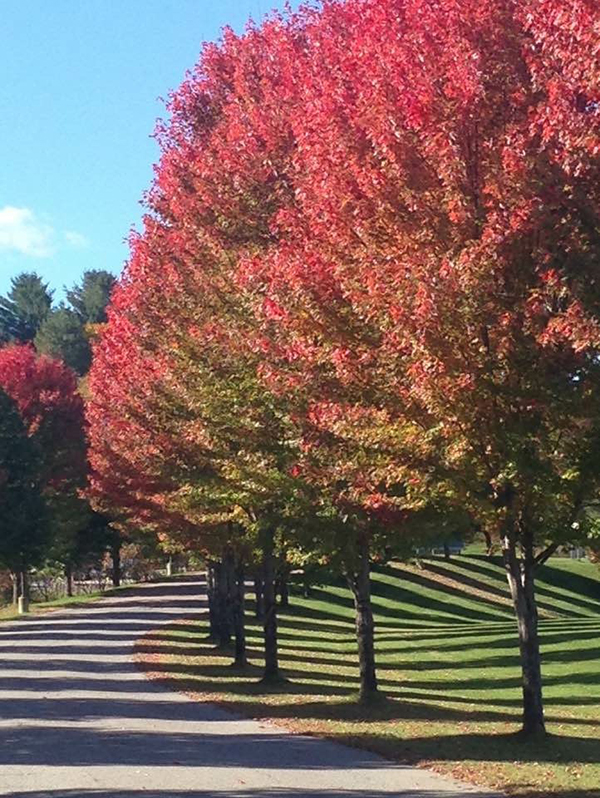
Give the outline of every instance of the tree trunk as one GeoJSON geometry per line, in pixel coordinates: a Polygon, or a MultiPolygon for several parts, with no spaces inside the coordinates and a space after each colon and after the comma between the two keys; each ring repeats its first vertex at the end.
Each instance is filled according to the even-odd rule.
{"type": "Polygon", "coordinates": [[[449,545],[446,541],[443,545],[444,556],[445,560],[450,560],[451,558],[451,554],[449,545]]]}
{"type": "Polygon", "coordinates": [[[121,543],[118,541],[112,545],[110,550],[112,562],[112,581],[113,587],[120,587],[122,578],[121,569],[121,543]]]}
{"type": "Polygon", "coordinates": [[[263,624],[264,636],[265,667],[262,681],[266,683],[279,681],[280,677],[278,661],[277,618],[277,610],[275,596],[275,588],[274,537],[273,530],[265,533],[263,545],[263,574],[264,596],[264,620],[263,624]]]}
{"type": "Polygon", "coordinates": [[[19,573],[13,572],[12,574],[11,572],[12,588],[13,604],[17,606],[19,595],[19,573]]]}
{"type": "Polygon", "coordinates": [[[486,546],[486,554],[488,557],[492,557],[494,548],[492,538],[488,530],[483,530],[483,535],[485,540],[486,546]]]}
{"type": "Polygon", "coordinates": [[[258,621],[264,621],[264,584],[261,576],[257,575],[254,579],[255,605],[255,616],[258,621]]]}
{"type": "Polygon", "coordinates": [[[522,538],[523,556],[520,562],[517,555],[515,535],[507,534],[503,539],[503,557],[518,624],[523,693],[523,734],[530,737],[544,735],[545,729],[542,689],[541,660],[538,631],[538,616],[535,592],[535,564],[533,540],[531,535],[525,531],[522,538]]]}
{"type": "Polygon", "coordinates": [[[218,604],[216,592],[216,579],[215,572],[216,564],[212,561],[207,561],[207,597],[209,617],[209,640],[217,643],[219,626],[218,613],[218,604]]]}
{"type": "Polygon", "coordinates": [[[277,591],[279,595],[280,601],[280,606],[283,608],[289,608],[289,586],[286,573],[279,576],[277,583],[277,591]]]}
{"type": "Polygon", "coordinates": [[[231,645],[231,640],[232,634],[235,638],[235,606],[237,595],[235,555],[232,548],[228,547],[223,558],[223,576],[225,583],[225,624],[227,628],[228,645],[231,645]]]}
{"type": "Polygon", "coordinates": [[[311,589],[311,579],[306,566],[303,570],[303,596],[306,598],[310,598],[312,590],[311,589]]]}
{"type": "Polygon", "coordinates": [[[26,570],[21,570],[17,575],[17,599],[20,598],[26,599],[28,602],[30,598],[29,591],[29,585],[28,574],[26,570]]]}
{"type": "Polygon", "coordinates": [[[245,627],[245,573],[243,561],[240,560],[235,569],[235,583],[233,607],[233,623],[235,639],[235,656],[234,665],[241,668],[245,667],[247,663],[245,627]]]}
{"type": "Polygon", "coordinates": [[[358,647],[360,678],[360,700],[367,700],[377,694],[378,690],[377,683],[374,646],[374,622],[371,603],[370,582],[370,569],[369,546],[365,536],[361,536],[358,543],[358,560],[355,572],[348,576],[349,585],[353,594],[356,614],[356,632],[358,647]]]}
{"type": "Polygon", "coordinates": [[[229,581],[228,577],[226,561],[224,559],[217,563],[215,568],[218,628],[217,638],[219,647],[228,649],[231,645],[231,620],[229,599],[230,599],[229,581]]]}
{"type": "Polygon", "coordinates": [[[65,568],[66,590],[66,594],[69,598],[73,596],[73,574],[72,567],[68,564],[65,568]]]}

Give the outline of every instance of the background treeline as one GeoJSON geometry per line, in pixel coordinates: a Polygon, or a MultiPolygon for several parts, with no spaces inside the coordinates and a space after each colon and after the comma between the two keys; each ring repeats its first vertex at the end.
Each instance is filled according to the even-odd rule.
{"type": "Polygon", "coordinates": [[[223,646],[235,638],[235,663],[244,665],[244,590],[247,575],[255,578],[257,611],[264,619],[265,683],[279,680],[276,593],[291,568],[343,572],[354,597],[362,698],[369,699],[378,690],[369,577],[371,562],[406,556],[429,543],[479,531],[502,551],[517,622],[523,686],[523,731],[530,736],[545,733],[535,582],[538,568],[562,546],[595,539],[600,482],[600,105],[599,12],[590,4],[459,0],[449,3],[408,0],[347,0],[280,16],[205,48],[199,62],[169,103],[170,117],[156,131],[162,154],[146,202],[148,211],[123,278],[113,292],[108,324],[100,335],[90,376],[91,496],[122,531],[142,528],[159,536],[165,546],[207,557],[212,635],[223,646]]]}
{"type": "Polygon", "coordinates": [[[0,344],[33,342],[36,351],[59,359],[81,376],[88,372],[91,361],[91,339],[97,326],[106,321],[106,309],[115,280],[114,274],[101,270],[89,270],[84,273],[80,283],[65,291],[66,300],[53,307],[53,292],[36,273],[22,273],[12,279],[11,288],[5,297],[0,298],[0,344]]]}
{"type": "MultiPolygon", "coordinates": [[[[66,292],[66,302],[53,307],[53,293],[36,273],[24,273],[14,277],[10,291],[0,301],[0,567],[6,569],[0,578],[0,586],[5,601],[15,601],[22,596],[48,600],[64,593],[102,588],[107,582],[119,585],[123,572],[140,576],[135,544],[121,553],[122,541],[107,516],[94,511],[86,497],[88,472],[87,431],[84,410],[86,376],[91,360],[91,341],[106,319],[106,308],[116,278],[106,271],[87,271],[79,284],[66,292]]],[[[150,555],[149,569],[159,565],[150,555]]]]}

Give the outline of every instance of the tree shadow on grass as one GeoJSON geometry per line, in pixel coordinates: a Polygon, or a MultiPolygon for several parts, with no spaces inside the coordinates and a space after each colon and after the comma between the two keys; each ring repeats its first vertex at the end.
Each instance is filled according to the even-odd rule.
{"type": "MultiPolygon", "coordinates": [[[[568,574],[550,566],[543,566],[536,587],[536,592],[543,605],[545,600],[549,601],[548,608],[570,617],[590,617],[589,614],[600,611],[600,591],[597,584],[587,577],[569,572],[568,574]],[[557,599],[588,612],[584,613],[562,609],[557,610],[553,603],[557,599]],[[567,596],[561,594],[556,588],[560,588],[570,591],[567,596]]],[[[450,562],[436,558],[428,558],[424,563],[424,572],[452,579],[470,588],[483,591],[510,601],[510,594],[506,582],[490,583],[464,573],[460,568],[481,574],[493,575],[472,557],[450,562]]],[[[504,567],[496,560],[494,565],[504,567]]]]}
{"type": "MultiPolygon", "coordinates": [[[[380,686],[395,689],[400,695],[382,695],[371,705],[355,700],[358,693],[358,679],[354,677],[318,674],[307,671],[284,668],[285,682],[269,691],[260,683],[262,668],[253,664],[242,670],[223,664],[189,664],[174,662],[156,662],[146,666],[164,686],[170,687],[172,678],[176,678],[179,689],[188,692],[207,695],[224,694],[219,700],[230,710],[255,717],[288,720],[324,720],[364,722],[379,722],[405,720],[453,722],[519,722],[521,703],[517,700],[478,707],[475,699],[427,690],[421,693],[415,691],[413,681],[407,685],[380,679],[380,686]],[[279,696],[279,701],[266,703],[264,699],[266,693],[279,696]],[[303,700],[299,703],[295,696],[302,696],[303,700]]],[[[589,719],[573,719],[548,715],[549,722],[580,726],[599,725],[600,721],[589,719]]]]}
{"type": "Polygon", "coordinates": [[[441,583],[425,570],[420,574],[390,566],[378,566],[374,571],[394,579],[395,583],[373,581],[373,597],[383,597],[396,603],[406,603],[420,607],[428,611],[434,609],[442,612],[445,618],[460,618],[464,621],[501,621],[512,613],[512,609],[479,596],[475,598],[464,591],[450,585],[441,583]],[[452,599],[466,600],[478,605],[479,609],[475,606],[471,607],[456,604],[452,599]],[[423,589],[440,593],[439,599],[423,593],[423,589]],[[412,589],[404,585],[411,585],[412,589]]]}
{"type": "MultiPolygon", "coordinates": [[[[355,658],[340,658],[338,651],[328,658],[312,652],[282,652],[281,664],[288,681],[280,692],[292,696],[300,695],[318,698],[326,696],[328,700],[281,701],[274,706],[251,700],[253,696],[260,697],[264,689],[258,682],[260,667],[252,666],[244,672],[236,672],[236,680],[232,682],[232,671],[223,652],[205,645],[189,650],[190,655],[199,660],[188,662],[180,662],[177,657],[188,650],[178,647],[172,650],[176,658],[152,663],[149,668],[166,678],[176,676],[182,689],[200,693],[214,694],[215,690],[246,698],[242,703],[244,713],[252,712],[255,716],[323,720],[366,720],[369,716],[364,707],[348,701],[358,690],[357,663],[355,658]],[[201,660],[203,656],[221,656],[224,660],[205,664],[201,660]],[[308,663],[308,669],[295,668],[294,663],[308,663]],[[331,666],[329,671],[318,666],[331,666]],[[341,674],[336,667],[346,669],[341,674]]],[[[395,694],[387,701],[379,704],[371,719],[377,721],[407,719],[450,721],[515,722],[520,710],[520,678],[515,653],[494,657],[491,664],[497,667],[514,666],[514,676],[482,676],[490,665],[490,657],[452,664],[452,668],[471,668],[477,674],[445,683],[441,693],[439,683],[435,679],[406,681],[386,678],[386,671],[397,672],[398,662],[382,662],[379,669],[379,682],[382,689],[395,694]],[[464,694],[475,691],[487,691],[490,699],[484,708],[473,709],[478,699],[464,694]],[[496,693],[507,690],[514,691],[514,698],[505,699],[496,693]],[[460,705],[452,707],[447,703],[460,705]]],[[[545,682],[551,686],[564,683],[595,684],[596,674],[571,674],[550,676],[545,682]]],[[[443,669],[448,664],[436,659],[407,661],[404,670],[415,673],[443,669]]],[[[583,725],[598,725],[588,719],[575,720],[551,716],[550,722],[583,725]]],[[[593,704],[596,699],[585,697],[581,703],[574,695],[569,701],[557,699],[556,705],[593,704]]],[[[169,648],[169,642],[163,640],[156,653],[166,653],[169,648]]],[[[260,661],[262,651],[250,649],[251,658],[260,661]]],[[[146,638],[144,651],[152,650],[152,641],[146,638]]],[[[227,704],[235,710],[235,700],[230,697],[227,704]]],[[[590,649],[588,660],[596,654],[590,649]]]]}
{"type": "MultiPolygon", "coordinates": [[[[598,611],[597,597],[599,592],[598,584],[589,578],[581,575],[563,572],[550,566],[544,566],[539,572],[536,589],[539,609],[564,617],[575,618],[587,617],[576,611],[563,608],[557,609],[554,602],[557,598],[567,604],[573,604],[589,611],[598,611]],[[558,587],[568,591],[569,595],[563,596],[551,588],[558,587]],[[592,602],[588,601],[583,596],[588,596],[592,602]]],[[[482,590],[488,589],[488,585],[495,586],[498,590],[503,584],[503,567],[501,559],[497,557],[489,558],[473,555],[459,560],[458,564],[459,568],[485,578],[482,582],[482,590]]]]}
{"type": "MultiPolygon", "coordinates": [[[[384,596],[390,600],[399,601],[403,606],[396,610],[378,601],[378,594],[372,593],[373,608],[381,625],[392,628],[405,628],[412,623],[421,622],[426,618],[428,623],[444,625],[455,621],[464,623],[471,621],[495,621],[494,617],[465,608],[465,618],[460,617],[463,608],[458,608],[456,612],[447,610],[449,605],[441,599],[436,599],[421,595],[394,585],[385,585],[388,594],[384,596]],[[416,607],[411,611],[410,606],[416,607]],[[426,615],[422,610],[427,610],[426,615]]],[[[338,595],[320,588],[314,590],[310,598],[319,601],[324,605],[336,606],[347,610],[345,614],[328,612],[326,609],[304,605],[292,606],[282,613],[282,617],[294,616],[298,619],[306,619],[335,621],[352,629],[355,617],[351,613],[353,605],[351,597],[338,595]]],[[[338,630],[344,632],[343,627],[338,630]]],[[[379,595],[384,595],[380,590],[379,595]]]]}
{"type": "MultiPolygon", "coordinates": [[[[549,735],[542,741],[524,741],[518,733],[504,734],[473,734],[463,733],[426,737],[413,737],[408,740],[400,740],[393,735],[377,734],[360,734],[360,745],[391,758],[399,758],[406,763],[436,761],[459,761],[539,763],[566,765],[571,763],[598,764],[598,740],[586,737],[549,735]]],[[[341,734],[334,736],[339,742],[352,743],[352,737],[341,734]]]]}
{"type": "MultiPolygon", "coordinates": [[[[598,580],[572,571],[565,571],[555,567],[551,564],[546,564],[540,569],[539,573],[538,580],[561,588],[576,596],[586,596],[594,602],[597,610],[600,603],[600,584],[598,580]]],[[[569,595],[567,600],[571,600],[569,595]]]]}
{"type": "Polygon", "coordinates": [[[460,566],[462,562],[440,560],[436,558],[429,558],[423,562],[424,572],[450,578],[466,586],[510,601],[510,596],[506,582],[502,584],[495,584],[483,581],[475,576],[470,576],[461,572],[456,566],[460,566]]]}
{"type": "MultiPolygon", "coordinates": [[[[421,640],[424,644],[417,647],[410,645],[410,641],[396,647],[380,646],[378,655],[379,671],[382,676],[387,671],[401,670],[409,673],[445,670],[449,667],[459,674],[461,670],[486,671],[511,668],[515,676],[507,677],[495,676],[452,680],[453,687],[448,689],[506,689],[520,686],[519,657],[516,634],[508,636],[503,636],[493,641],[481,641],[474,649],[468,638],[460,644],[448,645],[435,636],[421,640]],[[457,655],[448,660],[448,653],[457,655]]],[[[542,637],[542,648],[545,665],[575,661],[579,663],[595,662],[598,658],[598,635],[595,630],[575,631],[569,633],[551,634],[542,637]],[[586,640],[589,645],[574,652],[568,644],[572,642],[586,640]],[[561,650],[547,650],[551,645],[560,644],[566,646],[561,650]]],[[[311,650],[308,654],[310,660],[324,665],[357,666],[356,657],[347,657],[338,649],[320,647],[315,656],[311,650]]],[[[598,683],[597,673],[573,674],[547,674],[544,681],[547,686],[567,684],[593,685],[598,683]]],[[[291,652],[282,650],[282,660],[305,662],[307,657],[303,651],[291,652]]]]}

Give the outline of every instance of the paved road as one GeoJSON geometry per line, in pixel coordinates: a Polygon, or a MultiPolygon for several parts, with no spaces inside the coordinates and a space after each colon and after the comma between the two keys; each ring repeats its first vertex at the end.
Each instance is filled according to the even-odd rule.
{"type": "Polygon", "coordinates": [[[202,586],[196,578],[144,587],[85,607],[0,626],[0,795],[17,798],[207,798],[428,798],[491,797],[491,793],[472,791],[422,770],[393,765],[373,755],[320,740],[288,734],[268,724],[239,719],[211,705],[195,702],[145,678],[131,660],[133,642],[147,631],[179,617],[200,614],[203,609],[202,586]]]}

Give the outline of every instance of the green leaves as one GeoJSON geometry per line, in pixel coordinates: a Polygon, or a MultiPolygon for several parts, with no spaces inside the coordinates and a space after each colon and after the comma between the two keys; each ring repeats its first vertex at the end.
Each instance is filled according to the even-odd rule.
{"type": "Polygon", "coordinates": [[[79,318],[82,324],[98,324],[106,322],[106,312],[110,299],[111,293],[116,283],[115,275],[103,270],[87,270],[83,274],[80,284],[74,285],[72,289],[66,291],[67,300],[73,311],[79,318]]]}
{"type": "Polygon", "coordinates": [[[78,374],[82,375],[86,374],[91,363],[91,349],[82,320],[73,310],[63,306],[50,311],[42,323],[34,339],[35,347],[39,352],[61,360],[78,374]]]}
{"type": "Polygon", "coordinates": [[[0,344],[10,342],[25,342],[32,341],[51,308],[53,293],[37,274],[24,272],[11,280],[11,288],[7,296],[0,298],[0,344]]]}
{"type": "Polygon", "coordinates": [[[40,561],[48,534],[48,521],[46,507],[42,494],[41,478],[43,467],[40,449],[28,435],[15,403],[4,390],[0,388],[0,564],[14,572],[25,569],[40,561]]]}

